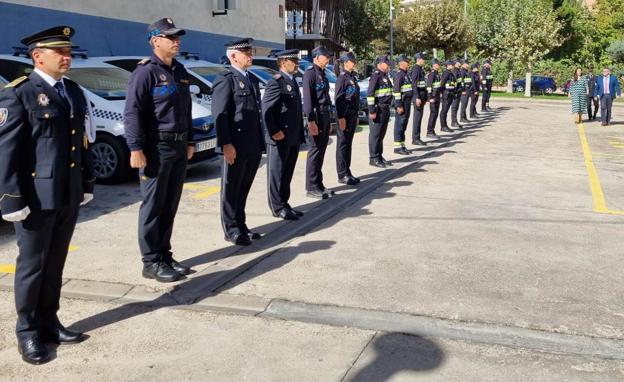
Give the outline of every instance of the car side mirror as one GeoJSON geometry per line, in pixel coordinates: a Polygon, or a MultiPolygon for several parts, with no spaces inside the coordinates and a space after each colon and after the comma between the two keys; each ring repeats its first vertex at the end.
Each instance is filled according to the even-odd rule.
{"type": "Polygon", "coordinates": [[[190,93],[196,95],[200,94],[200,89],[198,85],[190,85],[189,89],[190,93]]]}

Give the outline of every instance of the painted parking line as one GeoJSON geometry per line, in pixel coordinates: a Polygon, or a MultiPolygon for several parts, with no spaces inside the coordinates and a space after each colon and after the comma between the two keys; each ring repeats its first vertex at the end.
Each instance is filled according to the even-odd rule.
{"type": "Polygon", "coordinates": [[[10,273],[14,274],[16,268],[14,264],[0,264],[0,273],[10,273]]]}
{"type": "Polygon", "coordinates": [[[585,127],[581,122],[578,126],[579,137],[583,151],[585,164],[587,169],[593,201],[593,206],[594,212],[615,215],[620,215],[624,216],[624,211],[620,210],[610,210],[607,206],[602,188],[594,162],[593,157],[588,142],[585,131],[585,127]]]}
{"type": "Polygon", "coordinates": [[[195,194],[193,196],[194,199],[205,199],[212,195],[216,194],[220,192],[221,188],[220,186],[203,186],[202,191],[195,194]]]}

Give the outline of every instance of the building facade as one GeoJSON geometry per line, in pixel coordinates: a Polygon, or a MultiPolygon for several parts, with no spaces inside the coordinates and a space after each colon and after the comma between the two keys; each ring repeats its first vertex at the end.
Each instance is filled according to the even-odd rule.
{"type": "Polygon", "coordinates": [[[254,37],[256,54],[266,54],[269,50],[285,48],[285,0],[230,0],[230,6],[236,8],[223,12],[223,0],[187,0],[183,1],[161,0],[80,0],[20,0],[16,1],[0,1],[0,13],[3,17],[0,39],[0,53],[10,53],[13,46],[19,46],[21,37],[51,26],[67,24],[76,28],[74,42],[93,56],[124,55],[150,55],[150,49],[147,41],[146,26],[161,17],[171,17],[178,27],[186,29],[187,33],[182,42],[182,50],[199,54],[201,58],[216,62],[224,53],[224,43],[236,37],[254,37]]]}

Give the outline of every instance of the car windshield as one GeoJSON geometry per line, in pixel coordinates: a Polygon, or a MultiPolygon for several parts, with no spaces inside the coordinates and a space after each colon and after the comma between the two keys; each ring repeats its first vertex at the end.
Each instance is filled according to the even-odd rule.
{"type": "Polygon", "coordinates": [[[211,83],[213,83],[216,76],[227,68],[223,66],[209,66],[207,67],[193,67],[187,69],[192,71],[203,78],[211,83]]]}
{"type": "Polygon", "coordinates": [[[93,93],[107,100],[122,100],[126,98],[128,84],[130,73],[120,68],[107,68],[96,67],[92,68],[73,68],[67,74],[68,77],[93,93]]]}
{"type": "MultiPolygon", "coordinates": [[[[334,72],[327,68],[326,67],[325,72],[327,78],[330,83],[336,83],[337,78],[334,72]]],[[[312,66],[312,63],[308,61],[300,61],[299,66],[304,72],[308,67],[312,66]]]]}
{"type": "Polygon", "coordinates": [[[278,72],[272,69],[268,68],[251,68],[250,70],[264,83],[268,82],[269,80],[273,78],[274,75],[278,74],[278,72]]]}

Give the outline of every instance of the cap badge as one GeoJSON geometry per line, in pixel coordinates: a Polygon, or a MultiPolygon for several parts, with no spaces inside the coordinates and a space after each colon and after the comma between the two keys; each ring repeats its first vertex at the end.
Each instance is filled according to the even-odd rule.
{"type": "Polygon", "coordinates": [[[173,24],[173,20],[171,18],[167,18],[167,22],[170,24],[173,24]]]}
{"type": "Polygon", "coordinates": [[[40,106],[46,106],[48,105],[50,100],[49,99],[47,95],[43,93],[39,94],[37,99],[40,106]]]}
{"type": "Polygon", "coordinates": [[[71,29],[69,27],[65,27],[62,32],[64,34],[62,35],[69,36],[71,33],[71,29]]]}

